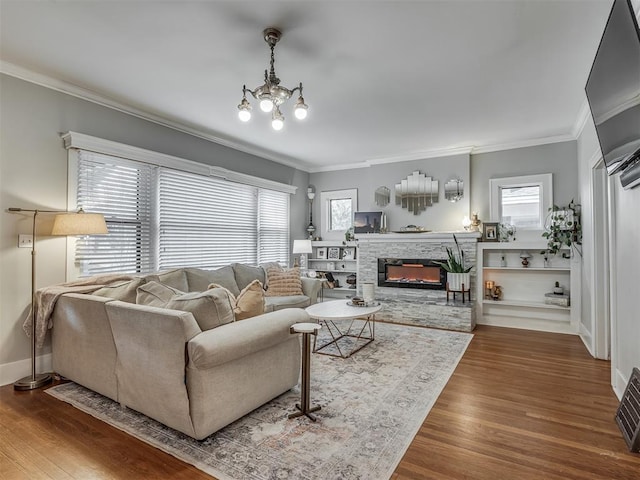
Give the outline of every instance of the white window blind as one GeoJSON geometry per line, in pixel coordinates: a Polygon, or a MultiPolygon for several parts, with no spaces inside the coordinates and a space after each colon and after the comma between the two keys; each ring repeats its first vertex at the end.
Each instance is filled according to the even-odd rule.
{"type": "Polygon", "coordinates": [[[257,188],[170,169],[161,169],[159,179],[159,266],[161,270],[185,266],[197,266],[203,268],[213,268],[226,265],[233,262],[248,263],[255,263],[257,256],[257,188]]]}
{"type": "Polygon", "coordinates": [[[76,243],[76,260],[79,264],[82,277],[108,272],[136,273],[151,271],[153,264],[151,250],[152,228],[151,230],[152,199],[154,170],[152,166],[136,162],[132,162],[104,155],[81,151],[79,155],[78,173],[77,204],[88,212],[99,212],[104,214],[109,231],[109,235],[94,235],[80,238],[76,243]]]}
{"type": "Polygon", "coordinates": [[[260,189],[258,193],[258,256],[257,263],[276,262],[287,265],[289,257],[289,195],[285,193],[270,190],[260,189]]]}
{"type": "Polygon", "coordinates": [[[179,267],[197,266],[203,268],[215,268],[235,262],[254,264],[271,261],[289,264],[289,194],[170,168],[80,150],[78,157],[78,182],[77,203],[88,211],[104,213],[110,234],[101,236],[91,236],[76,243],[76,260],[80,266],[80,276],[86,276],[107,272],[142,273],[179,267]]]}

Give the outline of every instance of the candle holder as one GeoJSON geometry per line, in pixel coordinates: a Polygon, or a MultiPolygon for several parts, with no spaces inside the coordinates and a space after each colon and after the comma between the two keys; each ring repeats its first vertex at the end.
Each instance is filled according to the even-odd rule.
{"type": "Polygon", "coordinates": [[[495,282],[493,281],[485,281],[485,298],[488,299],[493,299],[492,292],[495,286],[495,282]]]}

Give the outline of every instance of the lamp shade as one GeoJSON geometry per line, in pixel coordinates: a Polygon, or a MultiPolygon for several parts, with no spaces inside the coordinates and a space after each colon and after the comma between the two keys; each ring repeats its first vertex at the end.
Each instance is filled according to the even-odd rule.
{"type": "Polygon", "coordinates": [[[52,230],[52,235],[79,235],[102,234],[107,234],[108,231],[103,214],[91,213],[85,213],[81,210],[77,213],[63,213],[56,215],[52,230]]]}
{"type": "Polygon", "coordinates": [[[294,240],[293,247],[293,253],[296,254],[304,254],[311,253],[313,252],[311,240],[294,240]]]}

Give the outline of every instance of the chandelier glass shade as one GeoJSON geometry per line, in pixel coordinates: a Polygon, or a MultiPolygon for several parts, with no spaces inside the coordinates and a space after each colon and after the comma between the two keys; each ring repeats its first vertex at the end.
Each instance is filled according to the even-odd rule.
{"type": "Polygon", "coordinates": [[[280,86],[280,79],[276,76],[274,65],[275,61],[274,52],[274,48],[280,39],[282,34],[278,29],[272,28],[268,28],[263,31],[264,39],[271,49],[270,64],[270,70],[265,70],[264,77],[264,84],[255,88],[254,90],[247,89],[245,84],[242,89],[243,95],[241,102],[238,106],[238,113],[239,119],[243,122],[248,122],[251,118],[252,107],[247,98],[247,93],[250,93],[255,99],[259,101],[259,107],[263,112],[272,114],[272,126],[275,131],[283,130],[285,118],[280,110],[281,105],[298,92],[298,98],[294,108],[294,114],[297,119],[302,120],[307,118],[308,108],[302,95],[303,87],[301,82],[297,87],[290,89],[280,86]]]}

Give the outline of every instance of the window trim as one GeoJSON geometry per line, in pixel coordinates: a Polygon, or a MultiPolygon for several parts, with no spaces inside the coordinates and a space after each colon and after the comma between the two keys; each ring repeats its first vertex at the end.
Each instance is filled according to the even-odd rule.
{"type": "Polygon", "coordinates": [[[298,187],[234,171],[221,167],[208,165],[174,156],[99,138],[76,132],[70,131],[61,135],[64,142],[64,146],[67,150],[76,149],[85,150],[142,162],[157,166],[171,168],[201,175],[221,178],[226,180],[251,186],[273,190],[291,194],[295,194],[298,187]]]}
{"type": "MultiPolygon", "coordinates": [[[[213,177],[228,181],[262,189],[270,190],[291,195],[295,194],[298,187],[217,167],[156,152],[75,132],[70,131],[61,135],[67,154],[68,164],[67,202],[68,210],[76,210],[78,206],[77,200],[79,156],[81,150],[117,157],[122,159],[145,163],[157,167],[164,167],[196,174],[213,177]]],[[[66,238],[66,279],[69,281],[80,278],[81,271],[75,261],[76,237],[70,236],[66,238]]],[[[290,209],[289,212],[289,229],[288,234],[290,238],[290,209]]],[[[156,217],[152,222],[158,222],[156,217]]],[[[289,209],[291,200],[289,197],[289,209]]]]}
{"type": "Polygon", "coordinates": [[[352,218],[352,224],[353,222],[353,215],[357,210],[357,189],[343,189],[345,190],[323,191],[320,193],[321,213],[321,234],[323,239],[334,239],[343,238],[346,230],[328,230],[329,223],[329,205],[331,200],[351,198],[352,218]]]}
{"type": "Polygon", "coordinates": [[[540,208],[540,215],[541,225],[537,228],[522,228],[522,230],[534,231],[543,230],[546,216],[549,209],[553,204],[552,173],[541,174],[490,179],[490,217],[492,222],[501,222],[501,212],[500,189],[507,188],[529,186],[539,186],[541,191],[540,208]]]}

